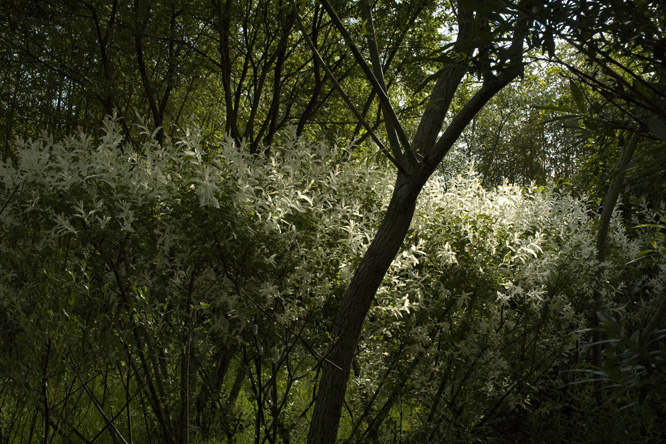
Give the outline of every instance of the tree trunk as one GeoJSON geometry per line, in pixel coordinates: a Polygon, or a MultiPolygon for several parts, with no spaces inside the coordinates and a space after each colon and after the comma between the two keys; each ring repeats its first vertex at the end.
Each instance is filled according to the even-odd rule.
{"type": "MultiPolygon", "coordinates": [[[[323,369],[308,437],[308,444],[330,444],[335,443],[351,365],[366,315],[384,277],[405,238],[415,211],[417,199],[425,183],[460,136],[463,130],[491,98],[523,72],[523,42],[531,22],[525,17],[519,16],[510,45],[504,52],[506,57],[497,75],[485,76],[483,84],[453,117],[442,134],[442,125],[466,71],[466,64],[450,64],[441,71],[411,144],[400,136],[403,147],[391,147],[392,161],[399,171],[390,203],[378,231],[360,263],[344,295],[333,329],[333,342],[323,363],[323,369]]],[[[484,27],[485,20],[463,2],[459,3],[458,20],[459,33],[453,49],[457,54],[470,55],[476,46],[474,31],[484,27]]],[[[353,43],[344,26],[327,0],[320,0],[333,20],[357,59],[378,96],[387,95],[353,43]]],[[[398,135],[404,135],[404,130],[399,130],[400,123],[391,112],[398,135]]],[[[380,101],[388,111],[391,107],[388,97],[380,101]]]]}
{"type": "MultiPolygon", "coordinates": [[[[454,117],[438,141],[429,149],[423,149],[424,145],[417,145],[426,156],[416,171],[409,175],[399,172],[394,191],[384,218],[374,239],[361,261],[343,298],[342,305],[338,312],[333,331],[333,343],[324,362],[320,385],[308,437],[308,444],[326,444],[335,442],[351,364],[358,342],[365,317],[384,276],[405,238],[413,216],[418,196],[426,182],[467,125],[492,97],[515,78],[521,71],[520,64],[518,70],[508,70],[500,76],[486,82],[454,117]]],[[[434,119],[426,125],[422,122],[414,141],[431,139],[428,135],[433,134],[432,126],[441,125],[441,121],[434,119]]],[[[455,88],[440,86],[435,97],[446,97],[454,92],[455,88]]],[[[450,72],[444,76],[450,83],[459,83],[462,77],[450,72]]]]}
{"type": "MultiPolygon", "coordinates": [[[[637,133],[634,133],[627,144],[623,148],[614,178],[605,197],[597,235],[596,247],[597,251],[597,259],[603,265],[606,259],[608,234],[611,218],[621,191],[627,169],[632,158],[640,137],[637,133]]],[[[600,287],[595,294],[595,305],[592,320],[593,331],[592,334],[592,365],[597,368],[601,368],[603,361],[603,354],[602,333],[599,329],[600,323],[596,313],[603,309],[603,299],[600,287]]]]}
{"type": "Polygon", "coordinates": [[[414,213],[417,197],[423,185],[415,180],[413,176],[407,177],[399,172],[396,184],[388,209],[375,237],[363,258],[344,296],[333,330],[333,343],[323,364],[323,372],[307,443],[314,444],[334,443],[336,439],[341,410],[352,360],[354,356],[364,320],[384,276],[405,238],[414,213]]]}

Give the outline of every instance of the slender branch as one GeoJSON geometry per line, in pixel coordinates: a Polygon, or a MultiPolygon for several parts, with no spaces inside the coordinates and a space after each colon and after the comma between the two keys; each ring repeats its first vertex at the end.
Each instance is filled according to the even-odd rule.
{"type": "Polygon", "coordinates": [[[405,173],[406,169],[402,161],[402,153],[397,157],[389,151],[379,139],[370,125],[358,110],[341,86],[333,74],[330,68],[323,59],[316,47],[310,38],[300,17],[300,15],[296,6],[294,0],[290,0],[296,19],[297,24],[300,30],[318,62],[324,69],[343,99],[355,116],[363,125],[379,148],[400,171],[405,173]]]}
{"type": "Polygon", "coordinates": [[[49,427],[51,419],[50,418],[50,409],[48,393],[48,368],[52,345],[52,341],[50,337],[47,342],[47,346],[42,361],[42,379],[41,383],[43,407],[44,425],[43,443],[48,444],[49,442],[49,427]]]}
{"type": "MultiPolygon", "coordinates": [[[[140,17],[141,12],[138,0],[135,0],[134,5],[137,23],[135,25],[136,28],[134,34],[135,49],[137,60],[137,65],[145,92],[145,96],[148,102],[153,118],[154,123],[156,128],[162,127],[162,116],[155,99],[156,95],[153,90],[150,79],[148,75],[146,63],[144,58],[143,35],[143,30],[147,24],[148,19],[140,17]]],[[[163,136],[161,130],[158,134],[158,141],[161,143],[163,136]]]]}
{"type": "MultiPolygon", "coordinates": [[[[619,88],[607,84],[600,80],[595,75],[586,73],[567,62],[558,59],[558,63],[566,68],[578,77],[582,82],[595,89],[609,102],[624,114],[628,115],[632,119],[638,121],[642,120],[627,106],[624,106],[618,103],[617,97],[629,103],[659,115],[666,115],[666,111],[661,108],[656,101],[651,99],[640,92],[637,88],[630,84],[623,78],[610,69],[604,68],[604,73],[615,80],[618,84],[627,88],[631,92],[625,92],[619,88]]],[[[640,81],[644,85],[648,85],[648,82],[640,81]]]]}
{"type": "Polygon", "coordinates": [[[450,52],[460,58],[461,62],[447,64],[439,71],[437,80],[430,95],[426,108],[420,121],[414,141],[415,147],[424,157],[433,146],[459,85],[467,71],[466,61],[470,60],[475,47],[473,43],[474,35],[473,31],[474,17],[473,11],[461,6],[461,11],[457,14],[458,36],[450,52]]]}
{"type": "MultiPolygon", "coordinates": [[[[520,17],[515,25],[515,29],[510,46],[507,51],[508,55],[508,65],[497,75],[490,75],[486,77],[481,87],[454,117],[444,133],[429,151],[425,155],[424,163],[425,167],[423,173],[429,176],[436,168],[461,134],[464,129],[492,97],[523,73],[524,65],[523,57],[524,55],[523,42],[530,24],[526,17],[520,17]]],[[[462,27],[465,22],[461,22],[461,34],[465,28],[469,33],[471,26],[467,25],[462,27]]],[[[433,91],[433,96],[429,104],[438,98],[433,91]]],[[[450,100],[447,96],[442,96],[442,100],[450,100]]],[[[459,46],[458,40],[455,47],[459,46]]],[[[465,44],[464,40],[460,43],[465,44]]]]}
{"type": "Polygon", "coordinates": [[[608,235],[612,214],[617,202],[627,170],[639,141],[641,136],[637,133],[633,133],[628,143],[622,148],[621,156],[616,169],[614,179],[608,190],[604,201],[602,213],[600,220],[600,225],[598,230],[596,246],[597,250],[597,259],[603,263],[606,259],[606,255],[608,235]]]}
{"type": "Polygon", "coordinates": [[[16,184],[16,185],[8,197],[6,201],[0,210],[0,215],[2,214],[11,202],[14,196],[18,190],[20,186],[20,184],[16,184]]]}
{"type": "Polygon", "coordinates": [[[518,76],[518,73],[507,74],[487,81],[483,85],[455,116],[447,127],[444,133],[428,153],[424,160],[425,169],[424,174],[430,175],[443,159],[465,128],[490,99],[505,86],[518,76]]]}
{"type": "MultiPolygon", "coordinates": [[[[216,16],[214,22],[219,38],[218,49],[220,61],[217,65],[221,68],[221,72],[226,112],[226,130],[235,141],[240,140],[240,133],[237,122],[237,116],[238,104],[234,103],[231,82],[231,68],[230,43],[230,25],[229,20],[231,4],[231,0],[227,0],[223,5],[223,0],[214,0],[213,4],[216,16]]],[[[244,65],[243,75],[247,66],[244,65]]],[[[243,83],[241,79],[239,86],[243,83]]]]}
{"type": "Polygon", "coordinates": [[[401,125],[386,93],[381,84],[374,74],[358,48],[355,44],[349,32],[331,5],[327,0],[320,0],[321,4],[326,10],[336,27],[343,37],[348,47],[352,52],[357,62],[362,69],[367,79],[371,84],[374,90],[376,90],[378,97],[386,114],[386,118],[390,120],[391,124],[394,128],[403,147],[403,150],[399,149],[393,151],[394,157],[403,161],[405,154],[411,151],[411,145],[401,125]]]}
{"type": "MultiPolygon", "coordinates": [[[[360,5],[361,11],[366,24],[366,38],[369,47],[373,71],[382,90],[386,95],[388,90],[385,82],[381,59],[376,38],[372,10],[369,0],[361,0],[360,5]]],[[[385,119],[384,121],[389,141],[394,152],[401,152],[400,143],[397,137],[396,129],[392,119],[385,119]]],[[[380,101],[381,108],[387,117],[391,111],[386,108],[386,102],[380,101]]]]}
{"type": "MultiPolygon", "coordinates": [[[[104,420],[106,427],[104,428],[109,428],[117,438],[121,440],[124,444],[128,444],[127,440],[124,438],[120,432],[115,426],[113,422],[122,412],[122,408],[112,419],[108,417],[99,401],[95,395],[90,389],[82,378],[79,372],[77,370],[76,375],[86,393],[89,397],[104,420]]],[[[72,368],[76,371],[75,366],[71,363],[72,368]]]]}

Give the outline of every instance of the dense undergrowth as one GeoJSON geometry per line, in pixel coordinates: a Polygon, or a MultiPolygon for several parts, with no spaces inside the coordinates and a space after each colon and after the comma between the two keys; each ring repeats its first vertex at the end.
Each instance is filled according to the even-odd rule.
{"type": "MultiPolygon", "coordinates": [[[[381,166],[356,160],[344,149],[289,136],[266,155],[252,156],[228,139],[204,145],[194,130],[176,142],[159,145],[149,135],[139,148],[125,144],[115,121],[108,120],[100,141],[83,134],[59,142],[46,137],[16,143],[9,160],[0,165],[0,442],[301,442],[305,439],[320,367],[330,341],[328,331],[345,288],[380,219],[392,186],[392,176],[381,166]]],[[[610,232],[608,262],[598,263],[595,250],[596,218],[584,202],[551,190],[506,185],[488,191],[471,170],[451,181],[432,179],[422,196],[408,239],[393,264],[371,308],[356,355],[339,437],[348,442],[658,442],[665,439],[664,320],[654,318],[666,297],[666,265],[659,254],[635,258],[659,238],[659,226],[633,228],[639,221],[659,224],[658,214],[646,207],[631,215],[616,213],[610,232]],[[590,327],[595,316],[601,316],[605,350],[604,367],[591,367],[590,327]],[[595,300],[602,300],[605,311],[595,314],[595,300]]]]}

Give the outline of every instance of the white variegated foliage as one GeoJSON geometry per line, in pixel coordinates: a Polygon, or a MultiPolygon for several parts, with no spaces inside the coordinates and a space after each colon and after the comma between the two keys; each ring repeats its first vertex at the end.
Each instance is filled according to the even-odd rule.
{"type": "MultiPolygon", "coordinates": [[[[109,359],[124,363],[139,359],[132,347],[151,353],[158,343],[167,375],[178,375],[182,350],[189,350],[198,366],[191,383],[214,371],[217,355],[230,352],[239,367],[263,359],[273,363],[272,370],[263,370],[284,383],[291,400],[280,414],[296,435],[306,427],[301,412],[308,404],[315,366],[329,343],[327,334],[344,291],[381,218],[392,189],[391,175],[381,166],[357,162],[346,150],[285,134],[283,145],[271,148],[268,155],[252,156],[228,139],[205,144],[197,130],[190,130],[176,143],[157,144],[149,133],[140,147],[125,144],[117,122],[109,118],[98,141],[82,133],[59,143],[47,137],[17,142],[11,159],[0,164],[0,306],[5,332],[15,339],[3,349],[5,380],[14,382],[18,397],[21,382],[40,379],[38,353],[24,353],[27,342],[55,343],[63,366],[74,353],[86,356],[92,369],[109,359]]],[[[663,274],[641,274],[641,264],[625,267],[644,246],[624,228],[619,213],[613,221],[609,263],[596,263],[595,218],[581,201],[543,189],[525,189],[509,185],[488,191],[472,172],[447,183],[435,177],[424,190],[407,240],[390,269],[369,314],[358,353],[349,406],[359,412],[378,411],[383,403],[399,399],[412,411],[411,429],[424,432],[434,418],[456,430],[468,429],[505,409],[526,408],[544,387],[560,386],[566,378],[552,368],[571,368],[581,350],[581,332],[591,319],[594,295],[601,287],[607,308],[628,314],[626,294],[647,296],[632,301],[644,318],[665,290],[663,274]]],[[[162,381],[172,387],[165,406],[178,407],[178,376],[162,381]]]]}

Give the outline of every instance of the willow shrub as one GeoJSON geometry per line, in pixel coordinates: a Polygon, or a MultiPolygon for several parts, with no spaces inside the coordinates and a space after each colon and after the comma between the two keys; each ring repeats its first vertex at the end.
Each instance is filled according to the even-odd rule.
{"type": "MultiPolygon", "coordinates": [[[[363,413],[371,425],[366,431],[356,428],[353,433],[359,436],[385,436],[388,442],[401,438],[410,442],[527,441],[559,442],[575,437],[576,442],[605,440],[625,442],[628,432],[638,442],[663,431],[654,430],[661,420],[656,412],[665,405],[658,401],[645,421],[635,421],[637,393],[630,397],[615,397],[617,380],[611,381],[602,369],[590,368],[590,324],[597,311],[595,299],[600,299],[605,311],[624,321],[628,336],[646,326],[666,296],[666,268],[662,263],[634,261],[645,243],[645,233],[624,226],[620,212],[615,214],[609,241],[609,260],[601,265],[596,259],[596,217],[583,202],[544,188],[526,189],[509,184],[487,191],[473,172],[448,183],[433,179],[425,190],[407,243],[396,259],[372,309],[359,359],[366,361],[367,370],[356,375],[358,399],[374,398],[363,413]],[[601,388],[609,400],[599,409],[592,392],[601,388]],[[385,428],[375,428],[388,406],[398,413],[384,419],[385,428]],[[384,396],[373,397],[380,385],[384,396]]],[[[640,386],[665,378],[640,365],[622,370],[640,376],[626,379],[626,390],[645,372],[653,375],[640,386]]],[[[654,218],[657,214],[644,207],[640,217],[654,218]]]]}
{"type": "Polygon", "coordinates": [[[378,180],[384,175],[372,166],[361,168],[338,159],[340,152],[319,144],[291,138],[269,157],[254,158],[227,140],[205,147],[195,131],[176,142],[159,146],[150,136],[137,150],[123,142],[119,126],[110,118],[99,141],[81,133],[60,143],[45,137],[15,144],[15,158],[0,165],[0,276],[2,336],[0,433],[16,437],[16,443],[39,434],[94,437],[98,432],[146,441],[167,442],[189,437],[244,436],[274,420],[273,434],[296,430],[310,399],[303,394],[303,405],[284,397],[294,392],[292,386],[315,365],[336,296],[344,289],[346,278],[368,240],[385,192],[378,180]]]}
{"type": "MultiPolygon", "coordinates": [[[[105,440],[134,442],[239,441],[303,441],[320,361],[331,339],[327,335],[341,296],[380,219],[391,187],[391,176],[381,167],[356,161],[346,150],[286,135],[282,144],[255,158],[227,139],[204,144],[195,130],[160,146],[146,132],[146,142],[136,148],[126,144],[114,119],[108,119],[99,141],[83,134],[59,142],[46,137],[16,143],[13,159],[0,164],[0,436],[11,443],[56,437],[90,441],[105,435],[105,440]]],[[[585,334],[599,281],[607,309],[640,325],[663,294],[664,281],[649,263],[626,265],[641,248],[616,217],[611,236],[612,259],[606,265],[595,262],[593,217],[579,201],[552,192],[507,186],[488,192],[472,173],[446,184],[434,179],[425,190],[407,242],[395,261],[371,309],[356,360],[342,430],[352,441],[448,442],[506,432],[514,425],[552,415],[568,403],[566,387],[578,377],[571,370],[587,359],[585,334]]]]}

